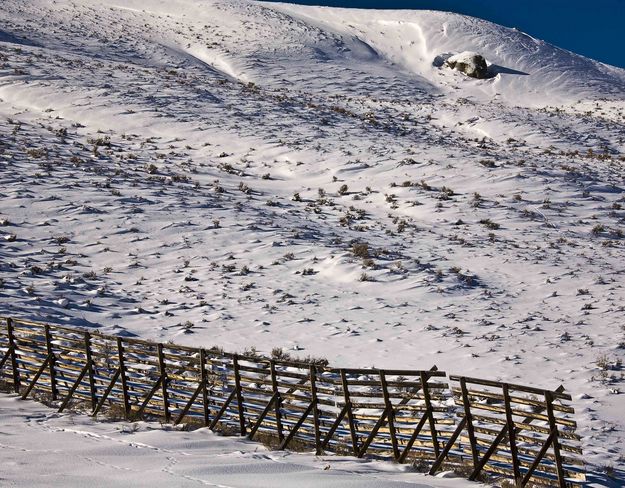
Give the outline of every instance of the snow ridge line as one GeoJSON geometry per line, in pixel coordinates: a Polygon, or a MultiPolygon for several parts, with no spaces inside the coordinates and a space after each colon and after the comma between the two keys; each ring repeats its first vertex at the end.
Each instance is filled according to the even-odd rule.
{"type": "Polygon", "coordinates": [[[5,326],[0,332],[0,381],[11,385],[25,400],[32,391],[44,395],[62,411],[77,398],[91,403],[92,415],[97,415],[108,399],[111,409],[122,412],[125,420],[141,419],[144,415],[163,417],[176,425],[183,421],[219,431],[247,435],[248,439],[276,443],[281,450],[296,442],[301,446],[314,447],[318,455],[327,450],[362,457],[369,452],[389,457],[401,463],[418,459],[426,464],[431,475],[444,468],[462,467],[469,452],[473,460],[469,479],[474,480],[483,472],[494,472],[523,486],[537,481],[552,486],[573,486],[585,482],[573,408],[563,387],[551,390],[454,375],[449,376],[435,367],[427,371],[332,368],[325,362],[301,362],[282,357],[265,357],[254,354],[231,354],[218,349],[209,350],[103,334],[78,328],[0,317],[5,326]]]}

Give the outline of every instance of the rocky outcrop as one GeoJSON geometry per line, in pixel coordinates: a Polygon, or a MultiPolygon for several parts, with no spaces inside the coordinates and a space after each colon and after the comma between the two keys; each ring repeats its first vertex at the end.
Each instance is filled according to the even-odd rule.
{"type": "Polygon", "coordinates": [[[488,77],[488,67],[485,58],[481,55],[474,52],[465,51],[461,53],[451,56],[445,61],[446,66],[464,73],[468,76],[479,79],[483,79],[488,77]]]}

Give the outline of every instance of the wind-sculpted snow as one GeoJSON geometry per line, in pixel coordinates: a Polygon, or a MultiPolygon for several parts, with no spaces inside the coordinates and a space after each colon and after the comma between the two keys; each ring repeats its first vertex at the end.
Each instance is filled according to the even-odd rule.
{"type": "Polygon", "coordinates": [[[4,1],[0,5],[0,292],[5,314],[100,328],[104,331],[206,346],[219,345],[231,351],[254,347],[268,354],[276,346],[299,356],[324,356],[339,365],[439,369],[553,388],[562,383],[574,394],[587,459],[596,465],[622,465],[625,420],[622,372],[625,347],[623,273],[625,96],[623,71],[562,50],[517,31],[460,15],[425,11],[365,11],[238,1],[4,1]],[[479,81],[436,64],[436,57],[469,50],[485,56],[495,77],[479,81]]]}
{"type": "Polygon", "coordinates": [[[279,10],[291,13],[296,17],[316,22],[344,35],[355,35],[382,56],[410,73],[426,78],[438,87],[459,88],[481,97],[500,97],[519,105],[539,106],[602,96],[620,99],[625,91],[625,75],[623,71],[561,49],[514,29],[501,26],[479,19],[450,13],[430,11],[375,11],[321,8],[280,4],[279,10]],[[485,56],[492,65],[492,72],[495,78],[489,82],[473,82],[462,77],[450,75],[432,64],[438,55],[473,51],[485,56]]]}

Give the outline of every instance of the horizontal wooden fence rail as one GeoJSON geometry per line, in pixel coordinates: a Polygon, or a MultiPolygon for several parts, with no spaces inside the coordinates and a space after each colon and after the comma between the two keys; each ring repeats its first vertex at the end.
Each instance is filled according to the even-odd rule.
{"type": "Polygon", "coordinates": [[[582,484],[585,479],[570,397],[561,387],[554,391],[472,378],[448,375],[434,367],[428,370],[338,369],[314,364],[227,353],[217,349],[204,349],[107,335],[94,331],[0,317],[0,379],[24,398],[31,394],[44,395],[63,411],[72,401],[86,404],[94,416],[104,409],[116,409],[124,419],[157,417],[173,423],[189,422],[227,433],[245,435],[250,439],[264,438],[283,450],[296,443],[321,453],[329,451],[361,457],[370,454],[425,467],[432,473],[461,466],[473,481],[484,473],[512,480],[520,487],[530,484],[562,487],[582,484]]]}

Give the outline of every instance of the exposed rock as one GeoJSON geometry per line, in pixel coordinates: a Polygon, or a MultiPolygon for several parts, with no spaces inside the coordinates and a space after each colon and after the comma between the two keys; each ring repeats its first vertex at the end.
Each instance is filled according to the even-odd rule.
{"type": "Polygon", "coordinates": [[[485,58],[481,55],[474,52],[465,51],[461,53],[453,55],[446,60],[446,65],[451,68],[460,71],[473,78],[483,79],[488,77],[488,67],[485,58]]]}

